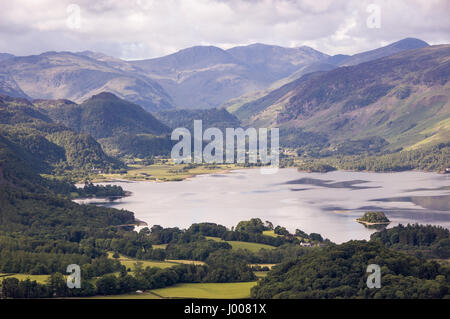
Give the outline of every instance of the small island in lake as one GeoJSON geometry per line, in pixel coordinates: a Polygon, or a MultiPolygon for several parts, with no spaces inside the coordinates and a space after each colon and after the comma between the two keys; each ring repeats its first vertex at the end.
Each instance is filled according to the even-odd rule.
{"type": "Polygon", "coordinates": [[[390,223],[390,221],[385,215],[383,212],[378,212],[370,211],[372,212],[367,212],[360,218],[356,219],[356,221],[365,225],[386,225],[390,223]]]}

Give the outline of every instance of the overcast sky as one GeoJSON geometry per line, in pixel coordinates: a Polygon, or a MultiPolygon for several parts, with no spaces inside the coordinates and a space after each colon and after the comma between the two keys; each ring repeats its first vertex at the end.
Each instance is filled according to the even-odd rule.
{"type": "Polygon", "coordinates": [[[0,51],[20,55],[38,54],[47,51],[76,51],[91,50],[126,59],[137,59],[161,56],[195,45],[214,45],[225,49],[238,45],[245,45],[257,42],[292,47],[307,45],[329,54],[352,54],[381,46],[406,37],[417,37],[431,44],[450,43],[450,0],[367,0],[260,0],[105,0],[101,1],[79,0],[0,0],[0,51]]]}

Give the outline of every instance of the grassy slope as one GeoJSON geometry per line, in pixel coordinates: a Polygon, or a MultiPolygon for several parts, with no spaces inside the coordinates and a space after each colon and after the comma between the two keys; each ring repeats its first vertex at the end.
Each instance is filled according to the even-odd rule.
{"type": "MultiPolygon", "coordinates": [[[[126,267],[131,269],[131,271],[134,271],[135,266],[134,266],[137,262],[141,262],[143,267],[144,268],[148,267],[169,268],[175,266],[179,264],[194,264],[199,265],[204,264],[204,263],[200,261],[188,260],[174,260],[158,261],[144,260],[140,260],[128,257],[122,255],[118,255],[120,256],[118,259],[122,265],[126,267]]],[[[112,258],[113,253],[109,252],[108,255],[109,258],[112,258]]]]}
{"type": "MultiPolygon", "coordinates": [[[[226,241],[228,243],[232,246],[233,249],[247,249],[253,252],[257,252],[261,249],[273,249],[276,247],[268,245],[256,243],[237,241],[226,241]]],[[[206,238],[211,240],[218,241],[225,241],[217,237],[211,237],[207,236],[206,238]]]]}
{"type": "Polygon", "coordinates": [[[40,275],[20,274],[6,274],[0,273],[0,281],[7,278],[17,278],[17,279],[22,281],[23,280],[30,279],[31,281],[35,281],[39,283],[43,284],[46,282],[50,275],[40,275]]]}
{"type": "Polygon", "coordinates": [[[170,287],[152,290],[151,292],[156,294],[165,298],[211,298],[216,299],[220,298],[227,299],[250,298],[250,290],[257,282],[244,282],[242,283],[200,283],[178,284],[170,287]]]}

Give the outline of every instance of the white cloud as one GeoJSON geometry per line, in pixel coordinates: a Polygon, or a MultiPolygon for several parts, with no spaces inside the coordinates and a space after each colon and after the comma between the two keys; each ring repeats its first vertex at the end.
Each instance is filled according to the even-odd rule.
{"type": "Polygon", "coordinates": [[[83,0],[17,0],[9,2],[3,1],[0,5],[0,52],[7,52],[19,55],[37,54],[46,51],[71,51],[92,50],[127,59],[147,58],[164,55],[186,47],[203,44],[214,45],[225,48],[257,42],[287,46],[308,45],[330,54],[344,53],[350,54],[369,49],[407,37],[416,37],[432,43],[450,43],[450,20],[447,15],[450,10],[450,2],[446,0],[398,0],[394,1],[382,0],[297,0],[136,0],[132,1],[110,0],[95,1],[83,0]],[[371,2],[381,7],[381,29],[368,29],[366,23],[368,14],[366,8],[371,2]],[[73,3],[80,6],[81,28],[68,28],[66,21],[68,17],[67,6],[73,3]]]}

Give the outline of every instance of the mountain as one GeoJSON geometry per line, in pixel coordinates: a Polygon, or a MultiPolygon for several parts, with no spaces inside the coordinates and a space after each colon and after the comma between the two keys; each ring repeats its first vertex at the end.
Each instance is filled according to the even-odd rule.
{"type": "Polygon", "coordinates": [[[122,167],[122,164],[106,155],[97,141],[88,134],[79,134],[64,126],[54,123],[51,119],[28,100],[0,95],[0,135],[10,143],[16,151],[17,155],[26,160],[33,169],[40,173],[49,173],[55,170],[64,169],[80,169],[85,170],[94,168],[111,169],[116,169],[122,167]]]}
{"type": "Polygon", "coordinates": [[[82,103],[78,104],[65,100],[35,100],[33,103],[55,121],[81,133],[87,133],[97,139],[110,137],[125,133],[144,133],[160,135],[169,133],[169,129],[138,105],[119,98],[111,93],[103,92],[91,97],[82,103]]]}
{"type": "Polygon", "coordinates": [[[28,95],[26,95],[18,85],[14,79],[9,73],[3,72],[0,71],[0,94],[8,96],[12,96],[22,98],[30,99],[28,95]]]}
{"type": "Polygon", "coordinates": [[[225,106],[237,109],[242,105],[240,101],[248,102],[306,74],[319,71],[328,71],[339,66],[354,65],[397,53],[406,50],[425,47],[427,43],[418,39],[407,38],[384,47],[350,56],[342,55],[330,56],[305,46],[291,48],[257,43],[245,46],[238,46],[225,50],[212,46],[194,46],[160,58],[132,61],[126,61],[97,52],[88,51],[76,52],[47,52],[37,55],[19,57],[6,53],[0,54],[0,94],[31,99],[66,99],[81,103],[93,95],[106,91],[113,93],[119,97],[140,105],[150,112],[163,111],[175,108],[182,109],[207,109],[225,106]]]}
{"type": "MultiPolygon", "coordinates": [[[[0,61],[0,70],[10,76],[8,83],[13,81],[18,86],[8,85],[19,93],[15,93],[11,88],[9,94],[14,96],[23,97],[18,88],[28,96],[37,99],[68,99],[77,102],[82,102],[91,96],[104,91],[112,92],[126,99],[139,104],[149,110],[167,109],[172,107],[172,102],[170,97],[158,83],[142,74],[141,70],[132,67],[127,62],[90,52],[75,53],[67,52],[47,52],[39,55],[11,58],[0,61]]],[[[6,82],[0,78],[0,87],[6,82]]]]}
{"type": "Polygon", "coordinates": [[[260,73],[266,74],[267,79],[272,82],[276,80],[290,75],[301,67],[311,64],[324,59],[329,56],[306,46],[294,48],[288,48],[272,45],[267,45],[258,43],[250,45],[234,47],[226,51],[240,61],[251,66],[260,73]]]}
{"type": "Polygon", "coordinates": [[[411,38],[407,38],[374,50],[359,53],[352,56],[349,55],[339,54],[332,56],[322,55],[318,55],[319,59],[316,62],[312,61],[308,64],[301,65],[293,70],[282,78],[274,82],[267,89],[249,93],[225,102],[222,106],[231,112],[236,112],[242,105],[258,99],[281,87],[283,85],[300,78],[304,75],[315,72],[324,71],[329,71],[340,66],[353,65],[377,59],[383,57],[392,55],[406,50],[426,47],[428,44],[422,40],[411,38]]]}
{"type": "Polygon", "coordinates": [[[14,55],[7,53],[0,53],[0,61],[1,61],[13,58],[14,56],[14,55]]]}
{"type": "Polygon", "coordinates": [[[57,123],[64,125],[80,133],[86,133],[95,138],[109,155],[118,156],[132,155],[141,157],[166,154],[170,151],[171,145],[168,135],[171,130],[138,105],[119,98],[111,93],[103,92],[89,98],[80,105],[68,100],[33,100],[34,105],[45,114],[57,123]]]}
{"type": "Polygon", "coordinates": [[[254,101],[243,105],[234,113],[249,126],[277,126],[285,128],[297,128],[308,132],[325,135],[332,141],[339,141],[377,136],[387,139],[390,148],[397,147],[413,146],[421,141],[436,142],[449,139],[450,95],[449,77],[450,71],[450,44],[409,50],[390,56],[352,66],[341,67],[327,72],[312,73],[285,85],[254,101]]]}
{"type": "Polygon", "coordinates": [[[156,80],[169,94],[178,108],[195,109],[213,108],[222,105],[225,101],[247,93],[267,88],[274,82],[286,76],[302,66],[319,60],[327,56],[308,47],[292,48],[285,48],[260,44],[252,45],[225,50],[212,46],[197,46],[185,49],[164,57],[153,59],[129,62],[144,70],[148,76],[156,80]]]}
{"type": "Polygon", "coordinates": [[[345,56],[341,55],[331,57],[327,60],[325,62],[332,64],[335,62],[334,64],[340,66],[347,66],[354,65],[373,60],[388,56],[407,50],[422,48],[429,46],[429,44],[419,39],[413,38],[406,38],[399,41],[395,42],[383,47],[349,56],[345,56]]]}

